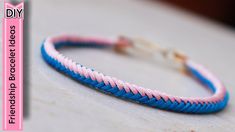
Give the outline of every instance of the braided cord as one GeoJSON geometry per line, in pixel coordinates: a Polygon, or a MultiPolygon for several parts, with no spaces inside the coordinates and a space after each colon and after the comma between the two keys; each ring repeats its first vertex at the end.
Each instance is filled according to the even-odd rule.
{"type": "Polygon", "coordinates": [[[43,58],[46,62],[57,70],[67,75],[81,83],[88,86],[92,88],[114,96],[150,106],[156,108],[172,111],[186,113],[210,113],[219,111],[223,109],[227,104],[229,96],[223,84],[213,75],[206,69],[202,66],[188,59],[185,63],[188,72],[190,72],[192,76],[196,78],[213,92],[213,95],[208,97],[197,97],[191,98],[174,96],[162,92],[141,87],[106,75],[77,63],[58,52],[57,49],[66,46],[74,46],[98,48],[106,48],[113,47],[118,44],[116,41],[105,40],[94,38],[88,38],[69,36],[59,36],[57,37],[47,38],[43,43],[41,49],[41,53],[43,58]]]}

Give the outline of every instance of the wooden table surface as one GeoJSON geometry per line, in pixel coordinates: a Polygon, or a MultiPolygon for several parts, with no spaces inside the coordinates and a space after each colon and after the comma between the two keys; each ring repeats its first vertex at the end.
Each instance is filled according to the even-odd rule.
{"type": "MultiPolygon", "coordinates": [[[[37,0],[28,2],[30,11],[29,16],[29,34],[28,44],[25,44],[28,48],[25,74],[29,76],[25,79],[27,86],[25,86],[26,92],[25,92],[28,116],[24,119],[24,132],[33,132],[92,131],[142,131],[147,132],[164,131],[171,132],[194,131],[209,131],[218,132],[225,131],[229,132],[234,131],[235,127],[235,97],[234,99],[235,87],[235,31],[228,28],[195,15],[187,13],[169,6],[149,0],[71,0],[70,2],[62,0],[52,0],[48,1],[44,0],[37,0]],[[60,34],[65,33],[87,36],[93,36],[114,37],[120,35],[125,35],[133,37],[141,36],[158,43],[166,47],[174,47],[182,50],[196,61],[202,63],[218,76],[225,84],[230,94],[230,99],[227,108],[221,112],[215,114],[203,115],[194,115],[174,113],[152,108],[121,100],[101,93],[86,87],[57,72],[46,64],[42,59],[40,52],[41,43],[47,36],[60,34]]],[[[130,58],[107,51],[92,49],[65,49],[60,51],[78,62],[88,67],[94,68],[108,75],[111,75],[129,82],[153,89],[157,89],[174,95],[195,97],[193,96],[209,96],[210,94],[205,88],[183,75],[158,61],[147,61],[134,58],[130,58]]]]}

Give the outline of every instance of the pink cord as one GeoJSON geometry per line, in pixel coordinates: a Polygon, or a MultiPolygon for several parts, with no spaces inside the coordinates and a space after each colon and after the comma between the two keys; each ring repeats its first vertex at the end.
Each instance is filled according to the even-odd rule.
{"type": "Polygon", "coordinates": [[[133,94],[137,94],[139,93],[142,97],[146,95],[149,99],[156,98],[156,100],[158,100],[163,99],[166,103],[169,99],[172,103],[173,102],[177,101],[179,103],[183,101],[185,104],[189,102],[192,104],[202,104],[207,103],[205,104],[211,103],[215,104],[224,101],[226,94],[226,90],[223,84],[211,73],[205,68],[203,66],[196,63],[191,60],[187,59],[185,63],[186,67],[194,69],[204,77],[212,83],[215,89],[215,93],[211,96],[207,97],[182,97],[170,95],[159,91],[141,87],[121,80],[114,77],[109,76],[105,75],[104,74],[83,66],[66,57],[60,53],[56,50],[55,45],[56,44],[60,42],[71,42],[75,45],[79,45],[81,43],[90,43],[88,42],[96,43],[97,45],[101,44],[102,45],[115,46],[119,44],[117,41],[111,40],[93,38],[89,38],[70,36],[61,36],[59,37],[47,38],[44,43],[44,48],[46,53],[52,58],[56,61],[60,62],[62,66],[72,71],[76,74],[83,76],[99,83],[103,83],[102,82],[106,85],[111,85],[111,87],[116,87],[120,90],[125,90],[125,92],[132,92],[133,94]]]}

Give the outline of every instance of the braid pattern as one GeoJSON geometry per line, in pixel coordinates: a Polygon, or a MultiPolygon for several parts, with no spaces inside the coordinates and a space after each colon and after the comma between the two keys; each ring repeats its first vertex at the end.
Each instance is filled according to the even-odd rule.
{"type": "Polygon", "coordinates": [[[211,90],[214,94],[209,97],[198,97],[192,98],[180,97],[171,95],[155,90],[148,89],[128,83],[118,79],[103,74],[94,70],[77,63],[58,52],[57,49],[66,46],[90,47],[94,48],[106,48],[113,47],[117,44],[115,41],[111,41],[92,38],[86,38],[70,36],[61,36],[57,37],[47,38],[43,43],[41,47],[41,53],[44,60],[50,65],[57,70],[61,72],[83,84],[92,88],[117,97],[128,100],[132,101],[152,107],[176,112],[189,113],[193,113],[197,114],[208,113],[216,112],[222,110],[227,104],[229,97],[228,93],[222,83],[218,79],[202,66],[193,62],[194,61],[189,60],[185,63],[188,72],[211,90]]]}

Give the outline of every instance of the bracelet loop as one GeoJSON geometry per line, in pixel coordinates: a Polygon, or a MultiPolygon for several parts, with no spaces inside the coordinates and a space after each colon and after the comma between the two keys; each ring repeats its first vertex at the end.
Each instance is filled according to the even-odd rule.
{"type": "Polygon", "coordinates": [[[59,71],[67,75],[83,84],[111,95],[143,104],[153,107],[171,111],[187,113],[210,113],[219,111],[225,108],[227,104],[229,96],[226,90],[224,85],[211,73],[207,69],[191,60],[183,54],[174,50],[169,52],[170,51],[158,47],[146,41],[140,40],[138,44],[134,41],[130,39],[123,37],[116,41],[110,40],[101,39],[70,36],[59,36],[57,37],[51,37],[46,39],[43,43],[41,49],[41,53],[44,60],[53,67],[59,71]],[[156,53],[153,52],[159,51],[165,56],[171,55],[176,60],[183,64],[190,75],[196,78],[203,84],[209,88],[213,93],[213,95],[208,97],[195,97],[191,98],[187,97],[182,97],[170,95],[159,91],[145,88],[120,80],[116,78],[105,75],[102,73],[86,67],[82,65],[77,63],[58,52],[57,49],[64,46],[75,46],[98,47],[110,47],[116,49],[116,51],[123,51],[131,47],[135,51],[146,54],[151,55],[156,53]]]}

